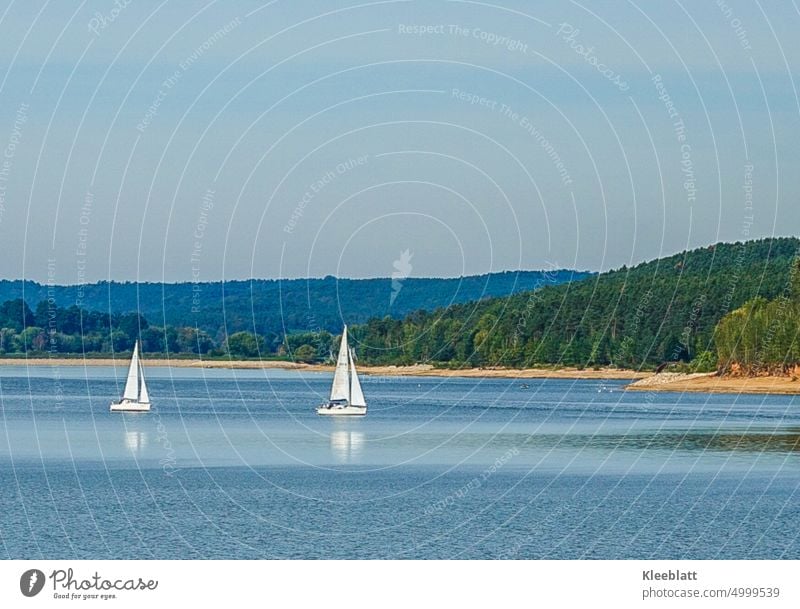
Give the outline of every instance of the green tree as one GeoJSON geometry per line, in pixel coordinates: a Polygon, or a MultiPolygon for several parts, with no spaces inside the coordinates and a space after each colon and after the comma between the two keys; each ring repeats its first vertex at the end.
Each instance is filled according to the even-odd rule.
{"type": "Polygon", "coordinates": [[[293,354],[295,361],[310,363],[314,362],[317,358],[317,351],[312,345],[308,344],[303,344],[295,350],[293,354]]]}
{"type": "Polygon", "coordinates": [[[148,321],[139,313],[127,313],[127,314],[120,315],[115,324],[119,331],[124,332],[132,341],[137,339],[139,337],[140,331],[146,329],[149,325],[148,321]]]}
{"type": "Polygon", "coordinates": [[[154,353],[163,353],[165,350],[165,340],[164,329],[153,326],[149,326],[141,332],[140,337],[142,350],[145,352],[154,353]]]}
{"type": "Polygon", "coordinates": [[[693,360],[692,365],[694,372],[703,373],[714,372],[717,368],[718,359],[716,354],[707,350],[702,352],[693,360]]]}
{"type": "Polygon", "coordinates": [[[26,351],[43,351],[47,343],[47,338],[43,329],[36,326],[29,326],[22,331],[19,335],[19,340],[23,349],[26,351]]]}
{"type": "Polygon", "coordinates": [[[747,374],[772,373],[784,373],[789,369],[800,363],[800,346],[798,342],[798,329],[800,329],[800,304],[789,298],[781,297],[770,301],[763,298],[754,299],[724,317],[717,326],[715,339],[719,369],[723,372],[741,372],[747,374]]]}
{"type": "Polygon", "coordinates": [[[19,351],[19,345],[17,333],[11,328],[2,328],[0,331],[0,353],[13,353],[19,351]]]}
{"type": "Polygon", "coordinates": [[[238,357],[247,358],[256,357],[264,353],[264,339],[249,332],[244,331],[231,334],[226,341],[225,348],[226,352],[232,357],[238,357]]]}
{"type": "Polygon", "coordinates": [[[19,333],[28,326],[34,325],[34,315],[30,308],[24,300],[20,299],[16,299],[4,302],[0,306],[0,327],[11,328],[19,333]]]}
{"type": "Polygon", "coordinates": [[[795,257],[792,265],[790,277],[790,285],[789,292],[790,296],[795,303],[800,303],[800,255],[795,257]]]}
{"type": "Polygon", "coordinates": [[[108,351],[118,352],[133,351],[134,341],[127,333],[117,330],[111,332],[107,343],[109,347],[108,351]]]}
{"type": "Polygon", "coordinates": [[[214,347],[213,342],[210,336],[204,331],[189,327],[177,329],[177,344],[180,351],[185,353],[206,354],[214,347]]]}

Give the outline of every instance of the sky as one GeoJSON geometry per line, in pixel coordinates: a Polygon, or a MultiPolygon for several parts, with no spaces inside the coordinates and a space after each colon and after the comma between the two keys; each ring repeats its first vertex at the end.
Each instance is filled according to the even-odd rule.
{"type": "Polygon", "coordinates": [[[336,275],[341,277],[456,276],[517,269],[573,268],[602,271],[717,242],[800,234],[799,129],[800,10],[795,1],[459,1],[206,1],[99,0],[80,2],[16,0],[0,4],[0,278],[69,284],[99,281],[199,281],[336,275]]]}

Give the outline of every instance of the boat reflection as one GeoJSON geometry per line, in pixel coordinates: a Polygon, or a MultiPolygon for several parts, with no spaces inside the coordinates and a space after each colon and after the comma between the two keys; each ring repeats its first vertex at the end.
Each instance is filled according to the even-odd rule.
{"type": "Polygon", "coordinates": [[[125,431],[125,444],[126,448],[135,454],[140,454],[147,445],[147,436],[146,432],[138,431],[125,431]]]}
{"type": "Polygon", "coordinates": [[[330,444],[332,453],[336,460],[343,463],[350,463],[356,461],[363,451],[365,436],[363,432],[346,430],[338,430],[332,432],[330,436],[330,444]]]}

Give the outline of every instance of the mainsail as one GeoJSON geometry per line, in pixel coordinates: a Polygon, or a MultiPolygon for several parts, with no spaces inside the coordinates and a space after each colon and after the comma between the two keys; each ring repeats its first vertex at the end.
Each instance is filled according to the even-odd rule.
{"type": "Polygon", "coordinates": [[[343,332],[337,360],[336,368],[330,395],[330,400],[345,400],[350,401],[350,384],[348,372],[349,357],[349,353],[347,337],[347,327],[345,326],[343,332]]]}
{"type": "Polygon", "coordinates": [[[128,372],[127,379],[123,395],[123,399],[135,401],[139,401],[139,389],[138,384],[140,367],[138,349],[138,341],[135,345],[128,372]]]}

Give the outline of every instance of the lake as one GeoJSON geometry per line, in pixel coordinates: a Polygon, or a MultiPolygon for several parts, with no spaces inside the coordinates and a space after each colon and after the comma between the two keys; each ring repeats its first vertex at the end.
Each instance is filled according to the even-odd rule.
{"type": "Polygon", "coordinates": [[[121,393],[126,368],[7,366],[0,369],[0,557],[19,559],[330,558],[755,559],[800,558],[800,414],[795,396],[723,395],[623,392],[624,381],[599,381],[374,377],[362,378],[370,414],[357,420],[319,417],[313,411],[330,389],[330,374],[274,370],[145,369],[154,408],[149,414],[110,414],[108,404],[121,393]]]}

